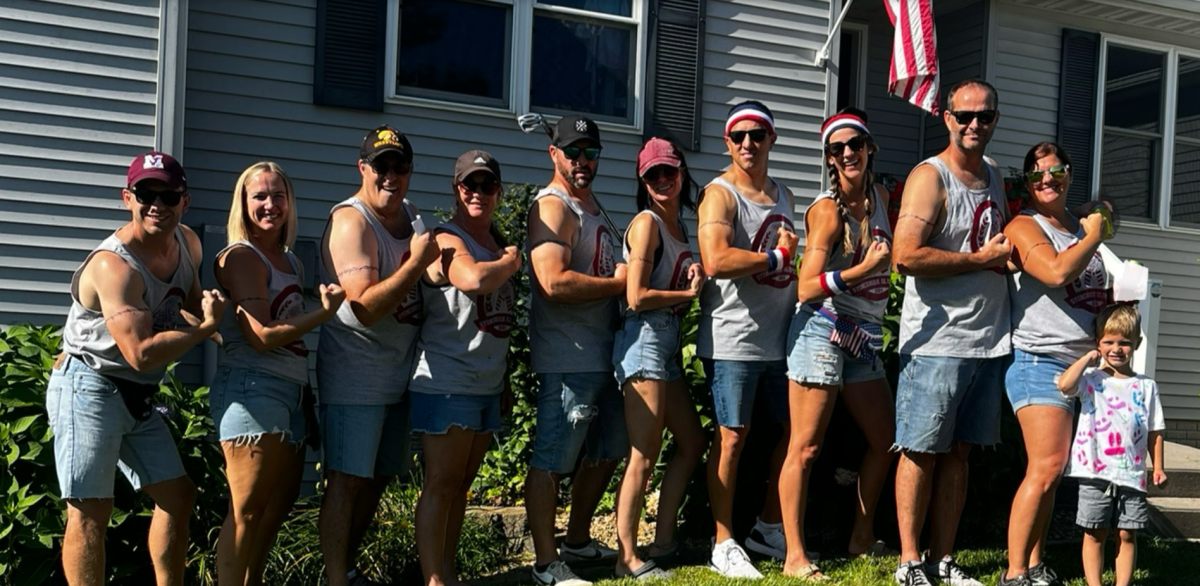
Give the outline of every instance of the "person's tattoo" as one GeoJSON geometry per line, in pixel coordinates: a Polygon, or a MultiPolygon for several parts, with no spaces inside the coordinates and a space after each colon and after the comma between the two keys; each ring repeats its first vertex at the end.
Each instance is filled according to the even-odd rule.
{"type": "Polygon", "coordinates": [[[109,321],[114,319],[120,316],[131,313],[138,313],[147,312],[151,311],[147,308],[135,308],[131,307],[117,312],[112,315],[105,318],[104,321],[109,321]]]}
{"type": "Polygon", "coordinates": [[[714,220],[712,221],[707,221],[700,224],[697,229],[702,229],[707,226],[712,225],[721,225],[732,228],[732,223],[728,221],[720,220],[714,220]]]}
{"type": "Polygon", "coordinates": [[[262,301],[266,303],[267,299],[263,297],[247,297],[235,301],[234,304],[241,305],[248,302],[257,301],[262,301]]]}
{"type": "Polygon", "coordinates": [[[906,218],[912,218],[917,220],[929,226],[933,226],[935,224],[933,222],[919,215],[910,213],[906,213],[899,216],[898,220],[906,218]]]}
{"type": "Polygon", "coordinates": [[[828,254],[829,251],[826,248],[817,246],[812,246],[814,247],[809,247],[805,250],[808,252],[817,252],[819,251],[828,254]]]}
{"type": "Polygon", "coordinates": [[[544,244],[555,244],[569,249],[572,247],[564,241],[559,239],[547,238],[533,243],[530,247],[530,251],[531,250],[540,246],[544,244]]]}
{"type": "Polygon", "coordinates": [[[1032,245],[1026,250],[1023,258],[1023,262],[1026,261],[1033,250],[1040,246],[1051,244],[1049,241],[1041,241],[1032,245]]]}
{"type": "Polygon", "coordinates": [[[635,256],[629,258],[629,262],[638,261],[648,263],[652,263],[652,259],[642,256],[635,256]]]}
{"type": "Polygon", "coordinates": [[[363,265],[346,268],[342,270],[337,273],[337,276],[340,277],[353,272],[362,271],[378,271],[378,268],[372,265],[363,265]]]}

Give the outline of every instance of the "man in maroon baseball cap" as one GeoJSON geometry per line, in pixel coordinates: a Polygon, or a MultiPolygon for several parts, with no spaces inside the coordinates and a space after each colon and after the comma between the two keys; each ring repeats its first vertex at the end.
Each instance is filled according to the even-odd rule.
{"type": "Polygon", "coordinates": [[[69,584],[101,584],[104,576],[104,536],[113,506],[114,480],[118,466],[135,489],[143,490],[155,503],[148,548],[159,583],[181,584],[187,547],[188,525],[196,490],[185,471],[164,420],[151,407],[167,365],[216,332],[227,301],[218,290],[201,291],[197,270],[202,260],[201,241],[179,221],[188,204],[186,176],[181,165],[169,155],[154,151],[137,156],[129,167],[123,200],[132,220],[107,237],[72,276],[72,303],[63,332],[63,352],[54,365],[47,391],[47,406],[54,435],[56,468],[67,517],[62,549],[64,573],[69,584]]]}

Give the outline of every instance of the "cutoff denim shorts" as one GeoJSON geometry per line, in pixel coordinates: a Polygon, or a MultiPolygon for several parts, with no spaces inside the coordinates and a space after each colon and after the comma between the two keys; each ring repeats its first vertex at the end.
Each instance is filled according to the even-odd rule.
{"type": "Polygon", "coordinates": [[[1057,386],[1057,377],[1069,367],[1069,363],[1047,355],[1029,353],[1014,348],[1012,361],[1007,370],[1005,381],[1007,395],[1015,413],[1025,406],[1036,405],[1059,407],[1070,413],[1074,412],[1073,404],[1075,399],[1062,394],[1057,386]]]}
{"type": "Polygon", "coordinates": [[[593,372],[588,373],[548,373],[538,374],[539,385],[535,435],[531,467],[559,474],[566,474],[574,471],[581,452],[590,460],[616,460],[626,458],[629,447],[624,415],[624,401],[611,372],[593,372]]]}
{"type": "Polygon", "coordinates": [[[896,448],[921,453],[947,453],[955,440],[989,447],[999,441],[1002,382],[1006,357],[986,358],[959,358],[902,354],[896,404],[896,448]]]}
{"type": "Polygon", "coordinates": [[[766,392],[775,420],[782,423],[789,420],[789,398],[786,360],[752,361],[717,360],[702,358],[706,376],[706,385],[712,395],[718,424],[723,427],[732,428],[744,427],[750,424],[757,392],[766,392]]]}
{"type": "Polygon", "coordinates": [[[501,416],[500,395],[474,395],[439,393],[409,392],[412,405],[412,427],[415,432],[433,435],[445,435],[453,426],[479,433],[499,432],[501,428],[501,416]]]}
{"type": "Polygon", "coordinates": [[[304,385],[275,375],[252,369],[236,368],[219,368],[210,391],[210,408],[220,441],[231,441],[254,444],[258,442],[263,434],[281,433],[286,441],[299,445],[306,437],[306,424],[302,403],[304,385]]]}
{"type": "Polygon", "coordinates": [[[622,329],[615,334],[613,357],[613,365],[618,385],[623,385],[628,378],[637,378],[665,381],[672,381],[683,377],[680,362],[681,341],[679,317],[664,309],[637,313],[626,317],[622,329]]]}
{"type": "Polygon", "coordinates": [[[799,304],[791,320],[788,336],[788,379],[803,384],[841,386],[885,378],[886,374],[881,362],[877,356],[870,361],[850,356],[829,339],[834,326],[832,321],[799,304]]]}
{"type": "Polygon", "coordinates": [[[408,463],[410,431],[410,403],[407,393],[401,402],[388,405],[338,405],[320,404],[320,411],[324,464],[327,469],[363,478],[381,478],[392,477],[406,471],[408,463]]]}

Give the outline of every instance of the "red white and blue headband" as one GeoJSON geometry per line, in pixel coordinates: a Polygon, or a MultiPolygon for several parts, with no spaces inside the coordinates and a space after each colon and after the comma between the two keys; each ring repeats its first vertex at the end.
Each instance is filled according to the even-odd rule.
{"type": "Polygon", "coordinates": [[[770,134],[774,134],[774,122],[770,112],[751,103],[747,103],[734,108],[730,113],[725,126],[725,134],[728,135],[733,126],[739,122],[745,120],[752,120],[764,126],[770,134]]]}
{"type": "Polygon", "coordinates": [[[823,125],[821,131],[821,136],[822,144],[828,144],[831,135],[839,129],[848,128],[854,128],[867,137],[872,138],[871,134],[866,125],[866,122],[861,118],[852,114],[839,114],[828,119],[823,125]]]}

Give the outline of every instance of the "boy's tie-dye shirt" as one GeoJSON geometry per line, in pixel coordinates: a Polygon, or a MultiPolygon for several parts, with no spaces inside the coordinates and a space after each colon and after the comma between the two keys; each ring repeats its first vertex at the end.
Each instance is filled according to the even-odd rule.
{"type": "Polygon", "coordinates": [[[1099,369],[1089,367],[1082,376],[1077,390],[1082,409],[1073,441],[1067,475],[1072,477],[1100,479],[1145,492],[1147,487],[1148,439],[1149,432],[1163,430],[1165,426],[1156,382],[1142,375],[1126,378],[1116,378],[1099,369]]]}

